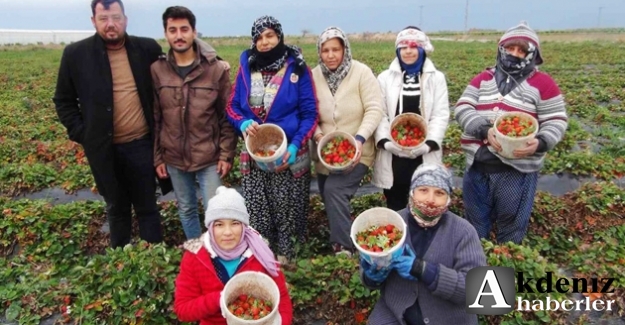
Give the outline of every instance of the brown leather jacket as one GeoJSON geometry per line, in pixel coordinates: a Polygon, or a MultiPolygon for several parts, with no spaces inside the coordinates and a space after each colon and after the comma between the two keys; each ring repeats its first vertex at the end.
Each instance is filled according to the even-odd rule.
{"type": "Polygon", "coordinates": [[[172,50],[151,65],[151,72],[155,89],[154,112],[155,131],[154,160],[155,167],[163,163],[188,172],[196,171],[216,163],[220,160],[233,163],[237,139],[234,129],[227,119],[225,109],[230,96],[231,86],[229,71],[218,61],[215,50],[201,40],[195,40],[195,46],[198,56],[184,81],[178,74],[172,50]]]}

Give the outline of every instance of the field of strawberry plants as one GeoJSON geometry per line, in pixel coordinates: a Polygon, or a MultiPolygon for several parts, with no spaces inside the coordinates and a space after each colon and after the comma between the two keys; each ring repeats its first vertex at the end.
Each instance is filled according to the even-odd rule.
{"type": "MultiPolygon", "coordinates": [[[[160,202],[166,234],[166,243],[150,246],[141,242],[123,249],[109,250],[104,204],[100,201],[80,201],[55,205],[48,201],[23,199],[21,195],[51,188],[59,188],[69,192],[95,188],[82,148],[69,140],[55,113],[52,99],[61,50],[38,47],[0,49],[0,265],[0,324],[39,324],[44,321],[66,324],[177,324],[172,309],[174,282],[182,252],[178,247],[184,237],[176,212],[175,201],[160,202]]],[[[617,324],[625,324],[625,192],[616,182],[625,176],[625,91],[625,44],[610,42],[546,42],[543,46],[544,70],[555,78],[564,94],[570,118],[566,137],[547,157],[543,174],[566,174],[589,177],[596,181],[562,196],[541,192],[536,196],[530,232],[522,245],[495,245],[484,240],[483,245],[490,265],[509,266],[537,278],[553,271],[563,277],[612,277],[617,279],[614,294],[591,294],[591,299],[614,299],[618,308],[600,315],[561,313],[516,312],[503,316],[481,317],[482,324],[592,324],[601,316],[617,324]]],[[[314,194],[309,215],[308,242],[298,247],[297,260],[285,269],[295,307],[296,324],[312,324],[314,320],[325,320],[321,324],[363,324],[379,292],[367,290],[359,281],[357,260],[331,255],[328,243],[328,224],[321,199],[314,194]]],[[[484,68],[493,64],[496,53],[495,43],[434,41],[435,50],[431,57],[438,68],[446,74],[451,104],[455,103],[471,78],[484,68]]],[[[354,58],[369,65],[376,75],[386,68],[394,56],[393,42],[353,42],[352,47],[354,58]]],[[[444,161],[461,177],[465,159],[459,144],[460,128],[451,122],[444,145],[444,161]]],[[[352,203],[354,217],[370,207],[386,205],[380,193],[355,197],[352,203]]],[[[218,53],[232,65],[232,78],[238,67],[238,54],[247,44],[217,46],[218,53]]],[[[302,44],[305,58],[312,67],[318,63],[314,44],[302,44]]],[[[462,215],[461,189],[454,192],[453,211],[462,215]]],[[[226,181],[232,185],[239,185],[240,175],[235,167],[226,181]]],[[[527,293],[523,298],[545,300],[547,295],[527,293]]],[[[564,299],[563,295],[555,294],[551,299],[564,299]]]]}

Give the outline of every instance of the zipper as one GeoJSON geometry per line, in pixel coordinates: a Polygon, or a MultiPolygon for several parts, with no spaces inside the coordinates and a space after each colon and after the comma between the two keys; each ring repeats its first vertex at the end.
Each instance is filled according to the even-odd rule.
{"type": "MultiPolygon", "coordinates": [[[[247,105],[248,105],[249,110],[253,112],[251,106],[249,102],[249,88],[247,82],[246,77],[243,70],[245,69],[241,68],[242,79],[246,90],[246,97],[245,95],[247,105]]],[[[250,70],[250,74],[251,76],[251,72],[250,70]]],[[[254,115],[256,115],[255,113],[254,115]]]]}
{"type": "Polygon", "coordinates": [[[182,115],[183,140],[183,146],[182,144],[183,152],[183,163],[185,167],[185,171],[187,171],[190,165],[191,164],[187,164],[187,134],[188,136],[187,127],[188,113],[189,109],[188,107],[189,103],[188,88],[188,84],[185,82],[183,82],[183,88],[182,92],[185,97],[185,93],[184,88],[187,87],[187,92],[186,97],[185,106],[183,106],[182,115]]]}
{"type": "Polygon", "coordinates": [[[273,103],[275,103],[281,90],[282,90],[284,81],[287,75],[287,72],[289,68],[288,65],[290,64],[287,62],[285,62],[286,66],[285,69],[285,73],[283,77],[280,85],[277,92],[276,93],[272,102],[272,104],[269,110],[265,107],[265,117],[263,120],[263,124],[266,121],[269,115],[269,112],[273,106],[273,103]]]}
{"type": "Polygon", "coordinates": [[[185,106],[183,106],[182,117],[183,135],[183,162],[185,166],[185,171],[188,171],[192,164],[192,157],[190,153],[187,158],[187,149],[188,144],[187,139],[188,132],[187,127],[189,111],[189,105],[190,97],[189,93],[190,91],[190,87],[189,83],[193,81],[199,77],[203,73],[203,69],[200,62],[190,73],[196,69],[200,70],[194,78],[190,79],[188,74],[183,81],[182,89],[182,93],[186,100],[185,102],[185,106]],[[186,97],[184,90],[186,87],[186,97]],[[187,159],[188,157],[188,165],[187,163],[187,159]]]}

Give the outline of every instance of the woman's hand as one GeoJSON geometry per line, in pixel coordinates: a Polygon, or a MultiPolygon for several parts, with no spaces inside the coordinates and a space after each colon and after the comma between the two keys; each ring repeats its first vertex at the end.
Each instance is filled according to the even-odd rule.
{"type": "Polygon", "coordinates": [[[498,152],[499,152],[503,149],[502,148],[500,144],[497,140],[495,136],[495,133],[494,128],[490,128],[488,131],[488,135],[487,140],[488,138],[488,143],[498,152]]]}
{"type": "Polygon", "coordinates": [[[361,258],[360,262],[360,266],[363,270],[364,275],[369,279],[378,284],[386,280],[387,277],[390,272],[391,268],[376,269],[376,267],[370,264],[365,260],[361,258]]]}
{"type": "Polygon", "coordinates": [[[356,141],[356,152],[353,161],[352,166],[356,166],[359,162],[361,158],[362,154],[363,143],[361,141],[357,140],[356,141]]]}
{"type": "Polygon", "coordinates": [[[524,157],[533,155],[536,151],[539,145],[539,140],[537,139],[533,139],[526,142],[527,146],[523,148],[517,149],[513,151],[513,155],[517,158],[522,158],[524,157]]]}
{"type": "Polygon", "coordinates": [[[297,151],[298,151],[296,146],[292,144],[290,144],[287,149],[286,153],[283,157],[282,164],[278,167],[276,168],[276,172],[281,172],[285,170],[295,163],[297,158],[297,151]]]}
{"type": "Polygon", "coordinates": [[[384,143],[384,147],[387,151],[396,156],[404,158],[408,158],[413,159],[417,157],[417,156],[412,154],[411,152],[407,152],[403,150],[392,142],[388,141],[388,142],[384,143]]]}
{"type": "Polygon", "coordinates": [[[252,136],[255,136],[257,131],[258,131],[259,125],[256,121],[250,119],[245,121],[241,124],[241,129],[240,129],[243,134],[245,138],[248,134],[252,136]]]}
{"type": "Polygon", "coordinates": [[[411,280],[419,280],[410,274],[414,263],[416,259],[416,255],[410,246],[406,245],[404,252],[408,255],[402,255],[391,262],[391,267],[397,271],[399,275],[406,279],[411,280]]]}
{"type": "Polygon", "coordinates": [[[313,139],[316,144],[318,144],[321,139],[324,135],[323,133],[319,133],[315,135],[313,139]]]}

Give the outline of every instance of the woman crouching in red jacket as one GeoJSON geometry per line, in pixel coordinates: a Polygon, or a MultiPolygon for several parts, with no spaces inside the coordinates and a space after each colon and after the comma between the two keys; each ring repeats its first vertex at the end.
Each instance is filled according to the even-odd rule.
{"type": "Polygon", "coordinates": [[[200,325],[226,325],[226,320],[222,315],[220,304],[220,297],[225,285],[235,274],[246,271],[257,271],[265,273],[273,278],[280,290],[280,302],[278,307],[282,325],[290,325],[292,321],[292,306],[285,279],[273,254],[258,232],[249,227],[249,218],[244,199],[236,190],[220,186],[217,190],[216,195],[209,201],[205,219],[207,230],[201,237],[187,241],[184,245],[185,251],[181,262],[180,271],[175,283],[174,310],[180,321],[187,322],[200,321],[200,325]]]}

